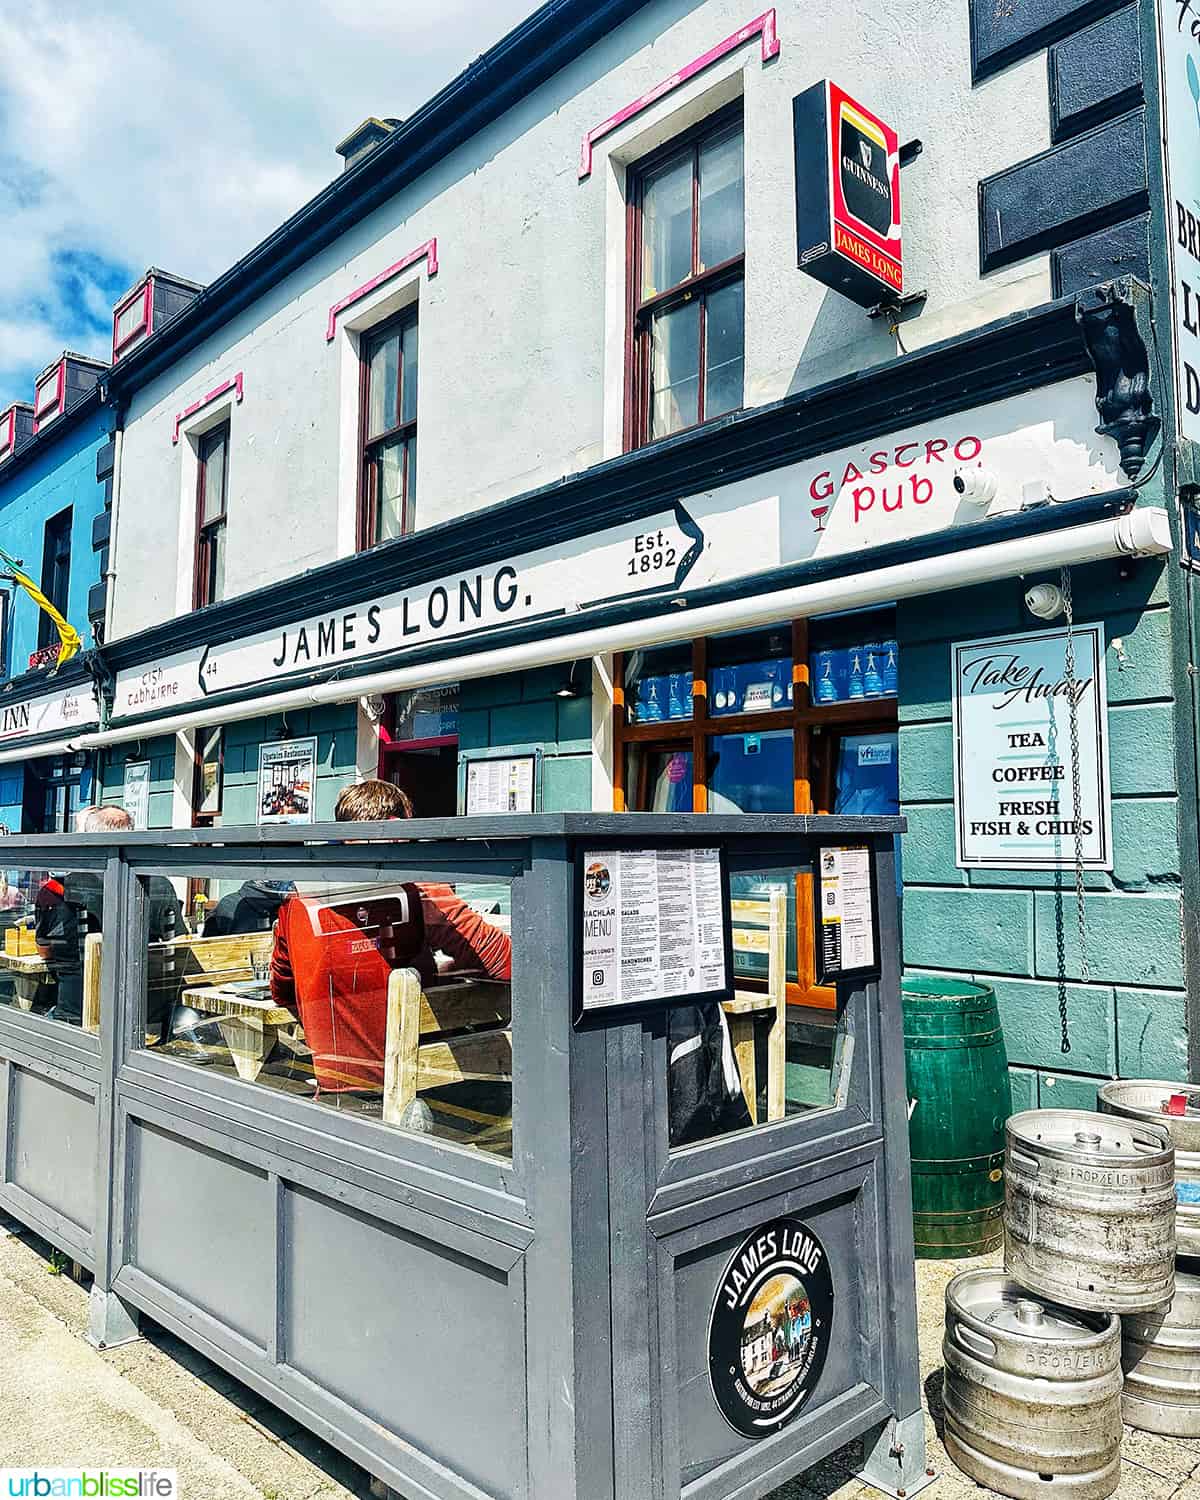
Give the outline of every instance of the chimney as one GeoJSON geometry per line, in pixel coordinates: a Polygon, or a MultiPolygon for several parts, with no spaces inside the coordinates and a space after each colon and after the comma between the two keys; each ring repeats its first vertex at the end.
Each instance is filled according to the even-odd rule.
{"type": "Polygon", "coordinates": [[[393,118],[380,119],[375,117],[368,117],[342,140],[335,148],[344,161],[344,171],[349,170],[391,135],[403,121],[393,118]]]}

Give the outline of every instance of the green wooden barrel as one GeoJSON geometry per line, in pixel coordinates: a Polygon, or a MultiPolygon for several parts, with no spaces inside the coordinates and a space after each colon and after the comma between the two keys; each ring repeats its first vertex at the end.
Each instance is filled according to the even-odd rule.
{"type": "Polygon", "coordinates": [[[919,1258],[950,1258],[980,1254],[999,1246],[1003,1237],[1005,1123],[1012,1110],[1006,1053],[994,991],[988,986],[947,977],[911,975],[902,980],[916,1253],[919,1258]]]}

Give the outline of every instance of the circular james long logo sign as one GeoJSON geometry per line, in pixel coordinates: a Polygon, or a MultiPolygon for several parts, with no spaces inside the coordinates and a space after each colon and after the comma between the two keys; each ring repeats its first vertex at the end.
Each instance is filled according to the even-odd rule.
{"type": "Polygon", "coordinates": [[[833,1283],[825,1247],[805,1224],[794,1218],[781,1218],[756,1230],[745,1239],[728,1263],[717,1290],[708,1331],[710,1378],[716,1402],[729,1425],[747,1437],[763,1437],[778,1431],[796,1417],[817,1384],[824,1364],[832,1328],[833,1283]]]}

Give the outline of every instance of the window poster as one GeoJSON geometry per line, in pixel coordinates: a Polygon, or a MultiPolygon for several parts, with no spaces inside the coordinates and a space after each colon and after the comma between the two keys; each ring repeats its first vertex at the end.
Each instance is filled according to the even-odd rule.
{"type": "Polygon", "coordinates": [[[582,1010],[597,1011],[656,1001],[720,997],[731,990],[731,950],[722,861],[718,848],[585,851],[582,860],[582,1010]]]}
{"type": "Polygon", "coordinates": [[[126,762],[124,770],[122,806],[131,816],[133,829],[139,831],[146,830],[149,825],[150,765],[148,761],[126,762]]]}
{"type": "Polygon", "coordinates": [[[514,757],[481,759],[468,762],[466,769],[465,813],[469,816],[477,815],[531,813],[535,810],[536,757],[532,754],[514,757]]]}
{"type": "Polygon", "coordinates": [[[954,784],[957,865],[961,868],[1064,869],[1073,867],[1078,854],[1072,748],[1072,703],[1078,742],[1078,852],[1086,869],[1112,869],[1111,818],[1104,627],[1099,624],[1073,626],[1074,671],[1068,671],[1068,629],[1064,627],[955,644],[952,648],[952,709],[955,741],[954,784]]]}
{"type": "Polygon", "coordinates": [[[314,815],[313,807],[316,772],[316,737],[308,737],[259,745],[258,822],[264,825],[312,823],[314,815]]]}
{"type": "Polygon", "coordinates": [[[819,852],[817,923],[817,979],[821,983],[852,975],[865,975],[879,968],[871,854],[869,847],[864,846],[825,846],[819,852]]]}

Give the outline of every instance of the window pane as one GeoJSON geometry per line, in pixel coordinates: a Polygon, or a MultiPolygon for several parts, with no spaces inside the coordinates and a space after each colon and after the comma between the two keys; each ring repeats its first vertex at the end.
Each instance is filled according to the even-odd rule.
{"type": "Polygon", "coordinates": [[[691,643],[631,653],[626,659],[625,680],[625,700],[628,723],[650,723],[672,720],[690,719],[693,715],[693,676],[691,643]]]}
{"type": "Polygon", "coordinates": [[[211,603],[221,600],[224,596],[226,537],[226,528],[223,522],[212,528],[208,535],[208,542],[210,565],[208,598],[204,602],[211,603]]]}
{"type": "Polygon", "coordinates": [[[796,971],[797,943],[811,953],[813,935],[810,922],[797,927],[797,867],[761,868],[752,855],[731,855],[729,862],[735,990],[732,1002],[672,1007],[667,1023],[669,1129],[671,1147],[685,1146],[832,1106],[845,1052],[846,1020],[844,1011],[820,1011],[790,1003],[786,984],[796,971]]]}
{"type": "Polygon", "coordinates": [[[743,136],[740,126],[736,131],[703,145],[700,155],[700,270],[718,265],[744,251],[744,197],[743,136]]]}
{"type": "Polygon", "coordinates": [[[401,422],[415,421],[417,414],[418,371],[418,331],[417,324],[413,323],[406,328],[403,335],[403,349],[402,353],[403,367],[401,422]]]}
{"type": "Polygon", "coordinates": [[[793,707],[793,682],[790,629],[784,627],[713,638],[708,646],[708,691],[709,711],[712,716],[785,710],[793,707]]]}
{"type": "Polygon", "coordinates": [[[198,754],[196,799],[195,814],[202,816],[211,816],[220,813],[222,804],[222,756],[223,728],[198,729],[198,754]]]}
{"type": "Polygon", "coordinates": [[[869,734],[846,734],[841,737],[836,768],[835,813],[891,816],[899,813],[898,771],[898,736],[895,731],[869,734]]]}
{"type": "Polygon", "coordinates": [[[395,442],[382,447],[375,461],[376,534],[372,541],[377,542],[394,539],[402,534],[404,479],[407,445],[402,442],[395,442]]]}
{"type": "Polygon", "coordinates": [[[369,399],[368,414],[368,436],[374,436],[397,426],[400,341],[398,333],[383,338],[371,349],[368,366],[369,399]]]}
{"type": "Polygon", "coordinates": [[[166,941],[151,930],[147,952],[146,1019],[156,1052],[216,1076],[291,1095],[312,1104],[506,1157],[511,1156],[512,1115],[510,887],[505,880],[450,884],[440,872],[416,882],[295,881],[280,867],[242,881],[209,879],[207,918],[166,941]]]}
{"type": "Polygon", "coordinates": [[[404,530],[409,531],[415,530],[415,520],[417,489],[417,441],[415,435],[407,442],[407,483],[404,514],[404,530]]]}
{"type": "Polygon", "coordinates": [[[146,320],[146,307],[144,294],[138,294],[118,315],[116,321],[116,343],[121,344],[136,330],[142,329],[146,320]]]}
{"type": "Polygon", "coordinates": [[[642,226],[643,248],[642,288],[643,300],[679,284],[692,274],[693,187],[694,155],[690,148],[680,159],[647,176],[643,187],[642,226]]]}
{"type": "Polygon", "coordinates": [[[626,764],[626,802],[629,811],[691,813],[693,809],[693,761],[691,749],[682,747],[648,747],[632,744],[628,749],[626,764]]]}
{"type": "Polygon", "coordinates": [[[227,449],[226,436],[222,434],[219,438],[213,439],[205,444],[203,467],[203,506],[201,524],[206,525],[224,513],[225,478],[227,449]]]}
{"type": "Polygon", "coordinates": [[[794,809],[794,785],[793,738],[790,729],[762,733],[713,736],[709,741],[708,764],[708,810],[713,813],[792,813],[794,809]]]}
{"type": "Polygon", "coordinates": [[[744,283],[739,280],[712,293],[707,299],[705,418],[712,418],[740,408],[743,404],[744,358],[744,283]]]}
{"type": "MultiPolygon", "coordinates": [[[[95,872],[10,869],[0,872],[0,1003],[72,1026],[98,1030],[100,1011],[100,938],[103,916],[103,874],[95,872]]],[[[59,787],[59,796],[65,800],[67,789],[59,787]]]]}
{"type": "Polygon", "coordinates": [[[694,425],[699,421],[699,356],[700,304],[691,302],[670,311],[656,314],[651,319],[651,394],[650,437],[661,437],[694,425]]]}

